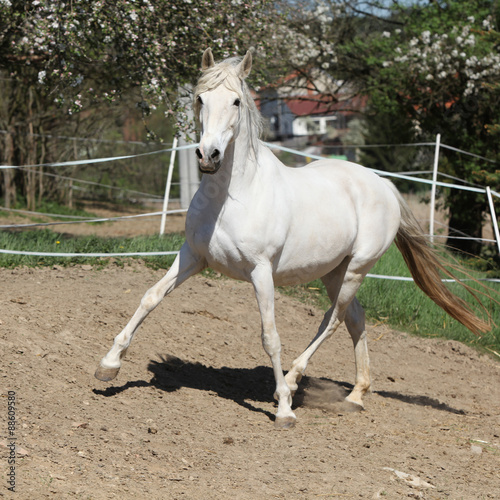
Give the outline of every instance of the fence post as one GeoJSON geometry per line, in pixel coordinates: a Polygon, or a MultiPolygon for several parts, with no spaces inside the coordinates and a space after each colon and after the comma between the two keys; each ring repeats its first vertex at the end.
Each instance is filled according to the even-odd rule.
{"type": "Polygon", "coordinates": [[[441,135],[438,133],[436,137],[436,142],[434,160],[432,180],[431,196],[430,205],[430,222],[429,226],[430,240],[433,244],[434,240],[434,221],[435,211],[436,189],[436,185],[438,168],[440,143],[441,135]]]}
{"type": "Polygon", "coordinates": [[[169,166],[168,171],[166,184],[163,205],[162,211],[160,232],[160,236],[164,234],[165,228],[166,217],[166,213],[168,206],[171,184],[173,169],[175,161],[178,139],[176,135],[173,140],[169,166]]]}
{"type": "MultiPolygon", "coordinates": [[[[180,187],[181,208],[188,208],[191,201],[199,186],[198,165],[197,159],[195,153],[195,148],[183,149],[179,151],[179,165],[180,187]]],[[[181,137],[179,141],[179,146],[187,146],[188,142],[185,138],[181,137]]]]}
{"type": "MultiPolygon", "coordinates": [[[[181,208],[188,208],[191,201],[199,186],[198,162],[194,149],[181,149],[179,152],[179,166],[180,190],[181,208]]],[[[187,85],[179,90],[179,100],[185,112],[188,122],[194,122],[194,115],[191,98],[193,90],[191,85],[187,85]]],[[[186,146],[192,138],[187,134],[181,135],[179,139],[179,146],[186,146]]]]}
{"type": "Polygon", "coordinates": [[[488,200],[491,213],[493,228],[498,249],[500,255],[500,236],[497,218],[496,215],[490,187],[488,185],[486,188],[486,192],[488,200]]]}

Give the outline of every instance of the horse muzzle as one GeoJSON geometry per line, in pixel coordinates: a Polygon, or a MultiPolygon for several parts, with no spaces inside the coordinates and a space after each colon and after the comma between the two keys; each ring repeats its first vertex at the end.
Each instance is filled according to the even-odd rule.
{"type": "Polygon", "coordinates": [[[219,162],[213,163],[207,165],[203,165],[201,161],[199,164],[199,169],[201,173],[208,174],[215,174],[219,169],[221,165],[221,164],[220,160],[219,162]]]}
{"type": "Polygon", "coordinates": [[[203,173],[209,174],[213,174],[217,172],[221,165],[222,158],[219,150],[215,148],[212,152],[208,157],[204,156],[200,148],[196,148],[196,153],[199,163],[199,170],[203,173]]]}

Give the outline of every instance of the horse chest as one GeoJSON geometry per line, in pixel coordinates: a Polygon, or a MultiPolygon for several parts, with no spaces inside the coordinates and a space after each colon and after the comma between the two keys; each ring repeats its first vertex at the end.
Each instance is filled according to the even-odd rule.
{"type": "Polygon", "coordinates": [[[187,226],[186,236],[189,244],[196,252],[204,257],[210,267],[230,277],[237,279],[248,280],[250,271],[254,266],[255,247],[258,243],[256,236],[243,222],[239,224],[225,220],[221,218],[211,222],[209,221],[198,225],[190,230],[187,226]]]}

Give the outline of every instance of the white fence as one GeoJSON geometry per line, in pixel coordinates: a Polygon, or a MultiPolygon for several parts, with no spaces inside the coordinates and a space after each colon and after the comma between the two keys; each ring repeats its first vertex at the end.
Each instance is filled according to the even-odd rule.
{"type": "MultiPolygon", "coordinates": [[[[72,220],[51,222],[8,225],[0,225],[0,229],[15,228],[41,227],[48,226],[115,221],[134,218],[157,216],[161,218],[159,233],[163,235],[166,217],[170,214],[185,212],[185,209],[177,210],[168,210],[172,173],[174,166],[175,152],[195,148],[196,144],[178,146],[176,141],[171,148],[134,155],[119,156],[66,162],[40,164],[23,166],[1,165],[0,170],[7,169],[47,167],[53,168],[80,165],[86,165],[120,160],[125,161],[131,158],[170,153],[170,159],[162,211],[110,218],[90,218],[33,212],[9,209],[0,206],[1,210],[33,215],[33,214],[61,218],[67,218],[72,220]]],[[[414,177],[417,172],[407,173],[396,173],[374,170],[378,175],[408,180],[414,182],[427,184],[431,186],[430,220],[430,238],[438,237],[434,234],[435,204],[437,186],[454,189],[470,191],[484,194],[487,199],[492,221],[495,240],[482,240],[496,243],[500,254],[500,238],[497,219],[494,206],[493,197],[500,198],[500,194],[489,187],[470,186],[438,181],[439,152],[441,147],[453,150],[460,154],[469,155],[480,159],[486,162],[492,162],[492,160],[442,144],[438,135],[434,143],[428,143],[406,144],[405,146],[420,147],[435,147],[434,161],[431,180],[414,177]]],[[[167,252],[105,253],[59,253],[19,251],[0,249],[0,253],[10,254],[44,256],[53,257],[111,257],[172,255],[179,252],[167,252]]],[[[269,147],[313,159],[322,159],[324,158],[273,144],[268,144],[269,147]]],[[[377,147],[398,146],[402,145],[374,145],[370,146],[355,146],[358,147],[377,147]]],[[[383,277],[387,279],[408,279],[396,277],[383,277]]],[[[67,178],[75,183],[81,181],[67,178]]]]}

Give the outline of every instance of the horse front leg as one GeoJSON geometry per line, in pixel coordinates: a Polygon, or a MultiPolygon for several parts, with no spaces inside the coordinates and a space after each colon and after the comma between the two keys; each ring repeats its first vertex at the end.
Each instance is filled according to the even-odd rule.
{"type": "Polygon", "coordinates": [[[205,266],[205,261],[194,254],[186,242],[185,242],[172,266],[164,277],[146,292],[141,301],[140,305],[131,319],[122,331],[115,337],[113,345],[109,352],[103,357],[95,373],[95,377],[102,381],[110,381],[116,377],[120,369],[122,360],[138,328],[147,316],[160,302],[165,296],[191,276],[202,270],[205,266]]]}
{"type": "Polygon", "coordinates": [[[275,428],[284,429],[294,427],[297,418],[291,408],[292,400],[291,392],[287,384],[282,370],[280,357],[281,351],[281,342],[275,325],[274,304],[274,285],[271,268],[266,266],[260,266],[254,270],[251,276],[252,283],[254,287],[262,322],[262,342],[264,349],[269,356],[271,360],[276,383],[276,390],[274,396],[278,401],[278,408],[275,421],[275,428]]]}

